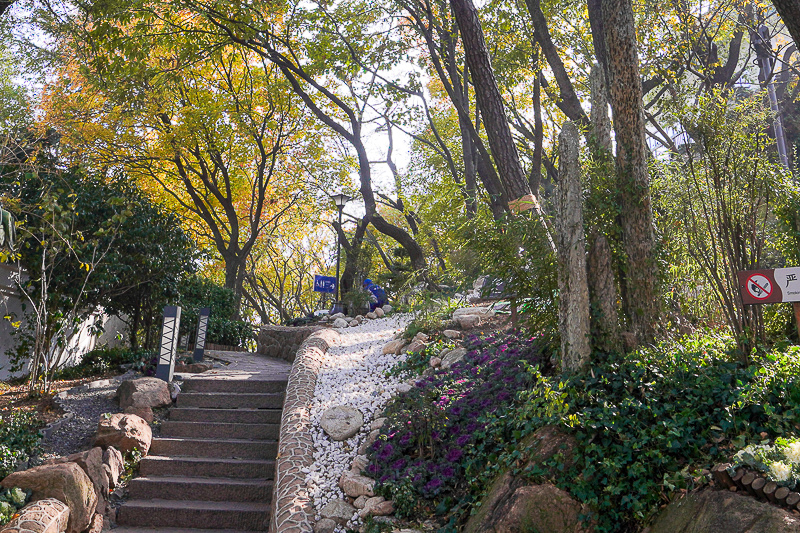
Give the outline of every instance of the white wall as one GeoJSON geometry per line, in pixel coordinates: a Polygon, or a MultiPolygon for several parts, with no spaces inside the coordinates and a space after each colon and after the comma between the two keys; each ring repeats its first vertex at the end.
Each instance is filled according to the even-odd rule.
{"type": "MultiPolygon", "coordinates": [[[[15,330],[10,320],[2,317],[11,316],[13,321],[24,321],[24,314],[22,302],[15,283],[12,282],[12,275],[18,274],[17,266],[0,263],[0,380],[5,380],[13,377],[9,370],[10,361],[5,351],[15,348],[16,340],[11,333],[15,330]]],[[[82,326],[80,331],[72,340],[67,349],[70,354],[69,365],[78,364],[85,353],[97,347],[105,345],[112,346],[124,344],[127,339],[127,330],[123,321],[116,317],[110,317],[99,312],[89,317],[82,326]],[[102,319],[104,330],[99,336],[92,333],[95,324],[102,319]]],[[[24,280],[28,276],[23,268],[20,273],[24,280]]]]}

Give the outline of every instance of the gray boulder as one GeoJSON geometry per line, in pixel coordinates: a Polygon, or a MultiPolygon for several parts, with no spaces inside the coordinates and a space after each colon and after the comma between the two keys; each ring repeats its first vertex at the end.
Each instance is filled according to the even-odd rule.
{"type": "Polygon", "coordinates": [[[343,526],[353,517],[357,510],[345,500],[339,499],[331,501],[321,509],[320,514],[323,518],[332,520],[338,524],[343,526]]]}
{"type": "Polygon", "coordinates": [[[800,517],[771,504],[761,502],[753,498],[727,491],[713,491],[707,490],[697,493],[691,493],[667,506],[656,519],[651,528],[650,533],[701,533],[714,532],[737,533],[786,533],[800,531],[800,517]]]}
{"type": "Polygon", "coordinates": [[[462,360],[467,353],[467,349],[461,347],[450,351],[441,359],[441,368],[445,369],[449,369],[452,365],[462,360]]]}
{"type": "Polygon", "coordinates": [[[152,377],[143,377],[141,378],[123,381],[118,388],[117,393],[120,405],[120,409],[124,410],[129,407],[143,408],[144,407],[155,408],[171,405],[172,400],[168,386],[166,382],[160,379],[152,377]]]}
{"type": "Polygon", "coordinates": [[[343,441],[357,434],[364,422],[363,414],[358,410],[348,406],[335,406],[326,410],[322,415],[320,420],[320,424],[324,432],[328,435],[335,441],[343,441]]]}

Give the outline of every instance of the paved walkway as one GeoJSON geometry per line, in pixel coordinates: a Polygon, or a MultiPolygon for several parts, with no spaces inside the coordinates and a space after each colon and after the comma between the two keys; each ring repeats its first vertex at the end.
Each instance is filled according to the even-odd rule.
{"type": "Polygon", "coordinates": [[[291,363],[254,353],[211,351],[206,356],[214,361],[215,368],[201,374],[181,374],[183,385],[175,407],[170,409],[169,420],[162,424],[161,437],[153,439],[150,454],[140,462],[140,475],[129,484],[129,498],[117,514],[118,533],[139,533],[156,530],[164,532],[263,531],[268,527],[282,405],[291,363]]]}
{"type": "Polygon", "coordinates": [[[235,380],[270,381],[287,379],[293,365],[283,360],[262,355],[257,353],[226,351],[206,351],[206,357],[212,360],[215,366],[212,370],[199,374],[186,374],[182,375],[185,379],[200,378],[205,379],[211,377],[222,380],[235,380]]]}

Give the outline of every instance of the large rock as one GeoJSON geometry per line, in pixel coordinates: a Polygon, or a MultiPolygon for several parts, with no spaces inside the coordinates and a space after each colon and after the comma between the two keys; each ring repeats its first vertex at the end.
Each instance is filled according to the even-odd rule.
{"type": "Polygon", "coordinates": [[[424,350],[427,346],[423,341],[417,340],[413,340],[409,346],[405,349],[408,351],[415,354],[420,352],[424,350]]]}
{"type": "Polygon", "coordinates": [[[483,319],[487,319],[493,317],[495,313],[491,308],[487,307],[467,307],[456,309],[453,313],[452,317],[455,321],[464,316],[477,316],[483,319]]]}
{"type": "Polygon", "coordinates": [[[110,446],[103,452],[103,460],[108,476],[110,489],[115,489],[119,480],[120,475],[124,472],[124,460],[121,452],[112,446],[110,446]]]}
{"type": "Polygon", "coordinates": [[[0,533],[22,533],[28,531],[38,533],[62,533],[67,528],[69,517],[69,507],[58,499],[49,498],[33,502],[20,509],[17,516],[0,529],[0,533]]]}
{"type": "Polygon", "coordinates": [[[374,492],[375,480],[350,471],[346,471],[341,476],[338,484],[345,494],[353,498],[357,498],[363,495],[370,497],[374,497],[374,492]]]}
{"type": "Polygon", "coordinates": [[[385,500],[385,498],[380,496],[376,496],[366,500],[363,507],[358,513],[361,518],[365,518],[368,516],[387,516],[394,513],[394,506],[392,500],[385,500]]]}
{"type": "Polygon", "coordinates": [[[357,434],[364,422],[363,414],[357,409],[346,406],[335,406],[326,410],[322,415],[320,420],[320,424],[325,433],[330,436],[333,441],[343,441],[357,434]]]}
{"type": "Polygon", "coordinates": [[[456,330],[452,330],[448,329],[443,331],[443,335],[449,339],[456,339],[460,337],[460,332],[456,330]]]}
{"type": "Polygon", "coordinates": [[[126,414],[130,414],[138,416],[147,422],[150,423],[154,421],[154,413],[151,407],[130,406],[126,408],[122,411],[126,414]]]}
{"type": "Polygon", "coordinates": [[[388,314],[392,312],[393,311],[393,307],[391,305],[387,304],[383,306],[382,305],[382,309],[385,314],[388,314]]]}
{"type": "Polygon", "coordinates": [[[67,462],[59,464],[44,465],[27,470],[12,473],[0,482],[2,486],[8,488],[15,487],[33,491],[32,501],[53,498],[62,502],[69,507],[69,517],[65,533],[80,533],[88,527],[94,515],[97,502],[97,498],[92,481],[76,463],[67,462]]]}
{"type": "Polygon", "coordinates": [[[467,349],[460,347],[452,350],[447,353],[441,360],[440,366],[444,369],[448,369],[454,364],[462,360],[467,353],[467,349]]]}
{"type": "Polygon", "coordinates": [[[87,451],[77,453],[64,458],[64,462],[74,462],[83,469],[93,483],[97,499],[97,504],[95,512],[101,514],[105,512],[107,497],[109,490],[109,481],[107,473],[104,467],[103,454],[103,449],[99,447],[95,447],[87,451]]]}
{"type": "Polygon", "coordinates": [[[327,518],[323,518],[314,525],[314,533],[334,533],[335,530],[338,524],[334,520],[327,518]]]}
{"type": "Polygon", "coordinates": [[[375,309],[374,312],[377,318],[383,318],[385,315],[385,313],[382,308],[379,307],[375,309]]]}
{"type": "MultiPolygon", "coordinates": [[[[512,519],[504,520],[505,515],[519,516],[526,507],[537,505],[548,498],[561,502],[556,506],[550,507],[548,512],[560,513],[569,511],[569,517],[575,517],[572,513],[577,505],[581,513],[580,505],[572,501],[567,493],[558,492],[556,487],[544,485],[540,486],[530,485],[506,472],[495,479],[474,515],[468,520],[463,533],[492,533],[524,531],[526,529],[516,529],[512,519]],[[547,487],[532,489],[530,487],[547,487]]],[[[566,465],[572,465],[576,442],[573,436],[554,426],[544,426],[523,440],[519,447],[523,452],[523,457],[526,465],[539,464],[557,454],[562,454],[566,465]]],[[[562,531],[579,532],[584,531],[584,524],[577,524],[578,529],[557,530],[542,527],[541,531],[551,531],[555,533],[562,531]]],[[[568,525],[573,524],[572,519],[554,518],[550,525],[561,523],[568,525]]],[[[540,510],[530,511],[537,515],[540,510]]]]}
{"type": "Polygon", "coordinates": [[[800,518],[776,506],[728,491],[707,491],[691,493],[667,506],[656,519],[651,528],[650,533],[702,533],[713,532],[736,533],[795,533],[800,530],[800,518]]]}
{"type": "Polygon", "coordinates": [[[345,328],[349,325],[348,321],[343,318],[336,318],[333,323],[333,327],[338,328],[345,328]]]}
{"type": "Polygon", "coordinates": [[[389,342],[383,347],[382,352],[384,354],[391,354],[398,355],[402,353],[404,348],[406,345],[406,341],[403,339],[397,339],[389,342]]]}
{"type": "Polygon", "coordinates": [[[124,410],[129,407],[146,407],[153,408],[171,405],[172,401],[167,383],[160,379],[152,377],[141,378],[123,381],[118,388],[117,393],[121,409],[124,410]]]}
{"type": "Polygon", "coordinates": [[[481,324],[481,317],[477,315],[465,315],[459,317],[455,319],[461,328],[465,330],[470,329],[477,327],[481,324]]]}
{"type": "Polygon", "coordinates": [[[152,432],[148,424],[140,417],[130,414],[118,413],[107,417],[101,417],[95,440],[95,445],[103,447],[113,446],[123,453],[128,453],[137,448],[144,457],[149,450],[152,439],[152,432]]]}
{"type": "Polygon", "coordinates": [[[373,320],[374,319],[378,318],[376,313],[374,312],[369,312],[366,314],[366,318],[373,320]]]}
{"type": "Polygon", "coordinates": [[[334,521],[339,525],[344,526],[354,515],[356,513],[356,509],[346,501],[341,499],[337,499],[331,501],[320,510],[320,515],[325,519],[329,519],[334,521]]]}
{"type": "Polygon", "coordinates": [[[514,488],[514,479],[507,474],[493,485],[487,499],[483,503],[488,504],[485,509],[482,505],[477,514],[471,517],[464,529],[464,533],[521,533],[533,530],[551,533],[588,533],[593,531],[593,526],[580,520],[580,516],[587,513],[589,509],[577,502],[566,492],[550,484],[521,486],[514,488]]]}

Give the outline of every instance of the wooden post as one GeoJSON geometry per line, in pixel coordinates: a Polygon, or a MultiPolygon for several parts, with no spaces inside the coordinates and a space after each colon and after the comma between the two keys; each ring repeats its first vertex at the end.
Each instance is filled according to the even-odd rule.
{"type": "Polygon", "coordinates": [[[741,483],[744,489],[749,493],[754,496],[756,495],[755,491],[752,488],[752,484],[756,478],[756,474],[752,472],[749,472],[743,476],[741,480],[741,483]]]}
{"type": "Polygon", "coordinates": [[[800,494],[796,492],[790,492],[785,501],[786,506],[790,509],[794,509],[799,502],[800,504],[800,494]]]}
{"type": "Polygon", "coordinates": [[[772,481],[768,481],[763,488],[763,493],[766,498],[771,502],[775,503],[776,501],[775,497],[775,493],[778,487],[776,483],[772,481]]]}
{"type": "Polygon", "coordinates": [[[775,501],[780,505],[784,505],[785,501],[791,491],[785,487],[780,487],[774,492],[775,501]]]}
{"type": "Polygon", "coordinates": [[[759,498],[764,498],[764,494],[763,490],[766,485],[767,481],[764,477],[757,477],[751,485],[752,489],[759,498]]]}
{"type": "Polygon", "coordinates": [[[712,472],[715,480],[720,487],[724,487],[730,489],[731,489],[737,486],[733,481],[727,470],[731,465],[727,463],[725,464],[719,464],[713,467],[712,472]]]}

